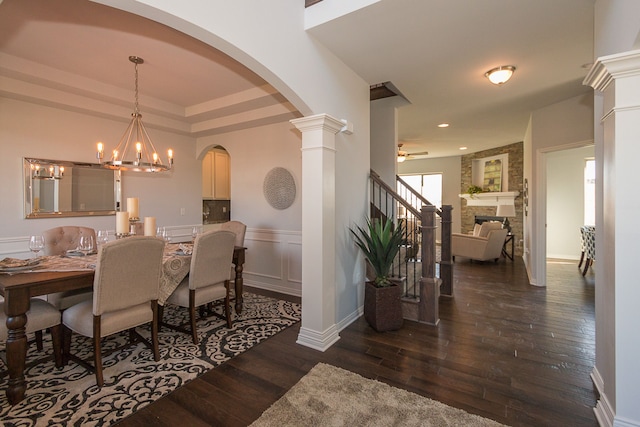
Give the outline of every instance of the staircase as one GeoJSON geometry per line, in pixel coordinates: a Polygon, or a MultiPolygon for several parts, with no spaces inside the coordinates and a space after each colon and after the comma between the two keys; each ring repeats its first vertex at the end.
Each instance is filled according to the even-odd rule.
{"type": "Polygon", "coordinates": [[[441,209],[437,208],[396,175],[396,190],[386,184],[375,171],[370,170],[371,191],[370,204],[370,214],[372,219],[377,218],[384,220],[390,218],[403,227],[405,236],[397,259],[392,268],[392,275],[404,286],[403,309],[404,318],[428,324],[437,325],[439,321],[438,301],[440,296],[452,297],[451,215],[452,207],[444,204],[441,209]],[[437,252],[436,247],[436,217],[439,217],[441,225],[441,241],[437,252]]]}

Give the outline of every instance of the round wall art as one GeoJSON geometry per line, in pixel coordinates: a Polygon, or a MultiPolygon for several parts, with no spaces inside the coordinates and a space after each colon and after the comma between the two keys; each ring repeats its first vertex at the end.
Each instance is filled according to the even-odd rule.
{"type": "Polygon", "coordinates": [[[286,209],[292,205],[295,199],[296,193],[296,188],[294,179],[291,173],[283,167],[277,167],[272,169],[266,174],[263,185],[263,192],[266,200],[273,208],[281,210],[286,209]]]}

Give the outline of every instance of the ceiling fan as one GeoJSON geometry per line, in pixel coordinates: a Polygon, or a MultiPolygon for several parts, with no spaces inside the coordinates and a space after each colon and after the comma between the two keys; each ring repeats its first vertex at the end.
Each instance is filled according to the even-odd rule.
{"type": "Polygon", "coordinates": [[[428,155],[428,151],[425,151],[413,153],[409,153],[401,150],[403,144],[398,144],[398,148],[397,161],[399,163],[406,161],[405,160],[421,158],[428,155]]]}

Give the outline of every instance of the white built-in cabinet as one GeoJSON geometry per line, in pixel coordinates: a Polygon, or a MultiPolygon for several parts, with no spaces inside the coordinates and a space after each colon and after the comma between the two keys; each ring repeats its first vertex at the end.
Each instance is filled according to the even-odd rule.
{"type": "Polygon", "coordinates": [[[226,200],[230,199],[230,159],[229,155],[225,150],[219,149],[212,149],[204,157],[202,163],[202,195],[203,199],[218,200],[226,200]]]}

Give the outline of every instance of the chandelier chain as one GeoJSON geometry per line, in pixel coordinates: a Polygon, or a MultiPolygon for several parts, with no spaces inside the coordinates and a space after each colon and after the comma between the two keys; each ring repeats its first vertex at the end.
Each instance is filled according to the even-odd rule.
{"type": "Polygon", "coordinates": [[[138,62],[134,60],[135,68],[135,101],[134,112],[137,116],[139,113],[139,106],[138,85],[138,62]]]}

